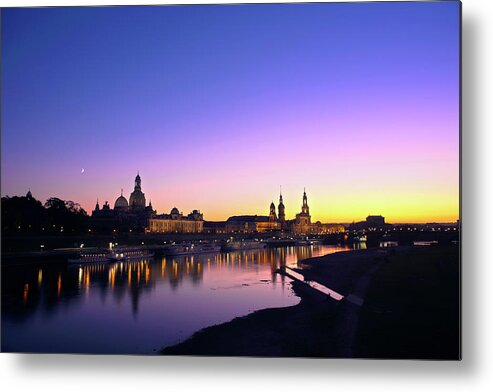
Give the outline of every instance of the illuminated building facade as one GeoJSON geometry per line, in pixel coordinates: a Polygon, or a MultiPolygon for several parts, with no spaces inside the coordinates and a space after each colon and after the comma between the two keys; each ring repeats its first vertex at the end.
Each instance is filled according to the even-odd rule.
{"type": "Polygon", "coordinates": [[[212,234],[223,234],[227,233],[226,225],[226,221],[214,221],[216,222],[208,221],[204,221],[203,226],[203,233],[212,234]]]}
{"type": "Polygon", "coordinates": [[[107,200],[101,208],[98,200],[91,216],[92,228],[102,228],[108,231],[131,231],[135,229],[151,233],[204,233],[213,234],[236,233],[259,233],[279,231],[291,232],[297,235],[320,234],[329,234],[344,231],[344,226],[333,224],[312,223],[306,191],[303,194],[301,210],[293,220],[286,220],[285,208],[282,193],[279,194],[279,201],[277,214],[275,203],[271,202],[268,215],[247,215],[233,216],[224,222],[204,222],[202,213],[196,209],[187,215],[183,215],[176,207],[171,210],[169,214],[158,214],[153,210],[151,202],[146,207],[146,197],[142,190],[142,183],[139,172],[135,179],[134,188],[128,202],[122,191],[115,201],[112,210],[107,200]]]}
{"type": "Polygon", "coordinates": [[[170,214],[162,214],[149,219],[148,232],[153,233],[203,233],[203,214],[196,210],[194,210],[186,216],[179,212],[176,207],[171,210],[170,214]]]}
{"type": "Polygon", "coordinates": [[[345,231],[345,226],[344,224],[330,223],[328,224],[321,224],[321,234],[331,234],[344,233],[345,231]]]}
{"type": "Polygon", "coordinates": [[[278,216],[276,213],[276,208],[273,202],[270,205],[268,216],[251,215],[233,216],[226,221],[225,230],[228,233],[258,233],[283,230],[291,232],[298,235],[319,234],[329,234],[343,232],[345,228],[340,224],[324,224],[318,221],[314,223],[311,222],[311,218],[306,191],[303,192],[301,212],[297,214],[295,220],[286,220],[285,215],[285,207],[283,201],[282,193],[280,193],[278,209],[278,216]]]}
{"type": "Polygon", "coordinates": [[[258,232],[258,233],[281,230],[281,224],[277,217],[275,204],[271,202],[268,216],[251,215],[231,216],[226,222],[226,232],[231,233],[253,233],[258,232]]]}
{"type": "Polygon", "coordinates": [[[264,232],[271,231],[279,229],[279,223],[275,221],[270,220],[269,216],[247,215],[243,215],[241,216],[234,216],[229,218],[226,222],[226,232],[231,233],[247,233],[264,232]]]}

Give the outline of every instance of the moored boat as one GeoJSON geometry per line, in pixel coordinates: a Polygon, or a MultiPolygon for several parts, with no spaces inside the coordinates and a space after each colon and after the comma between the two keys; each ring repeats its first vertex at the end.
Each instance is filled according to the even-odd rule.
{"type": "Polygon", "coordinates": [[[433,246],[438,245],[438,241],[434,240],[430,240],[432,241],[414,241],[413,244],[415,246],[433,246]]]}
{"type": "Polygon", "coordinates": [[[397,241],[393,241],[387,240],[385,241],[381,241],[379,242],[379,246],[380,248],[395,247],[399,245],[397,241]]]}
{"type": "Polygon", "coordinates": [[[295,245],[298,246],[309,246],[313,244],[314,243],[310,240],[306,239],[307,240],[300,240],[295,242],[295,245]]]}
{"type": "Polygon", "coordinates": [[[154,252],[144,248],[138,247],[114,247],[111,252],[110,259],[112,261],[125,261],[130,260],[150,258],[154,256],[154,252]]]}
{"type": "Polygon", "coordinates": [[[111,257],[111,252],[109,249],[97,248],[89,248],[83,249],[79,252],[79,257],[75,258],[69,258],[68,261],[69,264],[85,264],[100,263],[104,263],[109,261],[111,257]]]}
{"type": "Polygon", "coordinates": [[[245,240],[241,241],[230,241],[226,242],[223,248],[225,251],[229,251],[248,250],[263,249],[267,247],[267,245],[265,242],[253,240],[245,240]]]}
{"type": "Polygon", "coordinates": [[[215,253],[221,251],[221,246],[216,244],[208,243],[199,244],[187,243],[181,244],[172,244],[165,247],[164,253],[168,255],[186,255],[204,253],[215,253]]]}
{"type": "Polygon", "coordinates": [[[112,247],[108,248],[91,248],[81,249],[77,258],[68,258],[68,264],[80,264],[103,263],[114,261],[123,261],[149,258],[154,256],[154,253],[145,248],[137,247],[112,247]]]}

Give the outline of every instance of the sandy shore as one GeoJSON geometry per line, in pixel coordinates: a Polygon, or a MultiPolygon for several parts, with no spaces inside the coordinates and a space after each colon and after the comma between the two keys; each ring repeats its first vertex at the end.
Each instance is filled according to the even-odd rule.
{"type": "Polygon", "coordinates": [[[306,267],[298,270],[306,279],[320,283],[344,295],[343,301],[336,301],[302,283],[293,282],[293,290],[301,299],[299,304],[291,307],[260,310],[244,317],[236,318],[229,322],[203,329],[184,342],[163,349],[161,353],[167,355],[267,356],[308,357],[455,359],[459,358],[459,252],[458,247],[402,247],[389,250],[380,249],[338,253],[302,261],[306,267]],[[446,332],[441,331],[446,323],[448,327],[446,332]]]}

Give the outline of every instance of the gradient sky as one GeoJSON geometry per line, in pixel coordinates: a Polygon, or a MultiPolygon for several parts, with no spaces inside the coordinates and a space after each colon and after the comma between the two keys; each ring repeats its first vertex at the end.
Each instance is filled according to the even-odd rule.
{"type": "Polygon", "coordinates": [[[1,195],[24,195],[28,189],[42,202],[51,196],[77,201],[90,212],[98,199],[113,204],[123,187],[126,198],[133,189],[133,180],[139,169],[146,197],[161,214],[176,206],[185,213],[197,207],[207,220],[221,220],[236,214],[267,214],[270,201],[277,203],[281,183],[288,219],[300,211],[304,186],[307,190],[312,220],[341,223],[364,219],[369,214],[383,214],[389,222],[456,221],[459,212],[459,2],[254,5],[24,8],[2,10],[2,98],[1,195]]]}

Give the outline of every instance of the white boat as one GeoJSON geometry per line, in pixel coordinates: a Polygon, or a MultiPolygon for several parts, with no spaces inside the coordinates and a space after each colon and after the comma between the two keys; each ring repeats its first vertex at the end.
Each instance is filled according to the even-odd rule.
{"type": "Polygon", "coordinates": [[[69,264],[83,264],[104,263],[110,261],[111,256],[111,252],[109,249],[95,248],[89,248],[79,251],[79,258],[69,258],[68,261],[69,264]]]}
{"type": "Polygon", "coordinates": [[[138,247],[112,247],[111,249],[99,248],[92,248],[82,249],[79,253],[79,257],[75,258],[68,258],[68,264],[81,264],[102,263],[106,263],[112,261],[125,261],[129,260],[149,258],[154,256],[154,253],[146,249],[138,247]]]}
{"type": "Polygon", "coordinates": [[[130,260],[150,258],[154,256],[154,252],[149,251],[148,249],[137,247],[114,247],[111,251],[110,257],[109,257],[111,261],[125,261],[130,260]]]}

